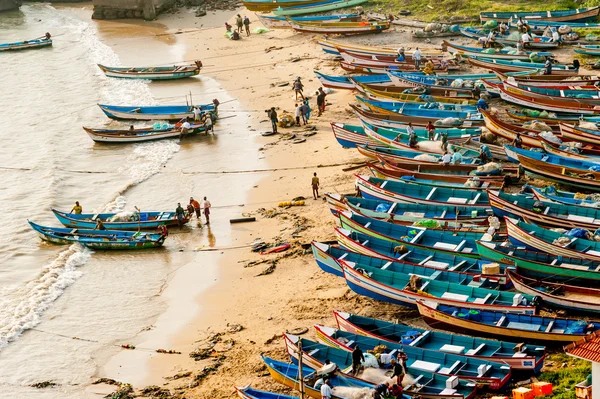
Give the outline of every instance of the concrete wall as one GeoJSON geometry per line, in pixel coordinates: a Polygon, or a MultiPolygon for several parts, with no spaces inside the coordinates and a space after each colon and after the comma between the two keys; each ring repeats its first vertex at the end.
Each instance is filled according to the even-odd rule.
{"type": "Polygon", "coordinates": [[[592,399],[600,399],[600,363],[598,362],[592,362],[592,399]]]}
{"type": "Polygon", "coordinates": [[[17,9],[20,7],[21,3],[19,0],[0,0],[0,12],[5,11],[7,11],[17,9]]]}
{"type": "Polygon", "coordinates": [[[151,20],[155,19],[157,15],[171,8],[176,0],[93,0],[94,10],[92,17],[94,19],[112,19],[135,18],[143,18],[147,20],[151,20]]]}

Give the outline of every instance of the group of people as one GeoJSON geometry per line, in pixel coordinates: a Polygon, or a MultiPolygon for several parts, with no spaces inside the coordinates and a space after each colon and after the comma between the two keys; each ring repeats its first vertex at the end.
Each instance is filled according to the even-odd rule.
{"type": "MultiPolygon", "coordinates": [[[[422,60],[422,54],[418,47],[416,47],[412,54],[412,58],[416,69],[419,71],[422,60]]],[[[397,59],[398,62],[405,62],[407,57],[406,56],[404,47],[400,47],[397,51],[398,56],[397,59]]]]}
{"type": "MultiPolygon", "coordinates": [[[[417,134],[413,127],[412,123],[409,122],[406,128],[406,134],[408,134],[408,145],[412,148],[416,148],[418,144],[418,139],[417,134]]],[[[434,141],[436,137],[436,130],[434,125],[430,120],[426,126],[428,134],[428,140],[434,141]]],[[[447,151],[448,147],[448,135],[447,131],[443,131],[440,135],[441,147],[443,151],[447,151]]],[[[396,136],[395,141],[399,142],[405,133],[401,133],[396,136]]]]}
{"type": "Polygon", "coordinates": [[[231,33],[231,40],[240,40],[244,29],[245,29],[246,35],[250,37],[250,19],[246,16],[243,17],[239,14],[237,14],[235,22],[236,24],[236,28],[234,31],[232,26],[227,22],[225,22],[226,33],[231,33]]]}
{"type": "Polygon", "coordinates": [[[175,212],[179,227],[183,226],[184,222],[184,219],[189,218],[191,219],[195,213],[198,220],[201,221],[201,215],[204,214],[206,221],[206,225],[210,224],[210,213],[211,203],[207,199],[207,197],[204,197],[202,203],[200,203],[191,196],[187,209],[184,209],[180,203],[178,203],[175,212]]]}

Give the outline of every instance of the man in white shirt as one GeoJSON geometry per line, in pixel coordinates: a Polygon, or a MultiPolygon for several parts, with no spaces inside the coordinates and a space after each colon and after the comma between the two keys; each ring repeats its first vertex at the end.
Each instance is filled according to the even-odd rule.
{"type": "Polygon", "coordinates": [[[194,106],[193,111],[194,117],[194,121],[200,121],[200,118],[201,112],[198,106],[194,106]]]}
{"type": "Polygon", "coordinates": [[[326,378],[323,385],[321,387],[321,395],[322,399],[332,399],[333,393],[331,385],[329,378],[326,378]]]}
{"type": "Polygon", "coordinates": [[[302,112],[301,105],[295,104],[295,111],[296,125],[299,126],[300,126],[300,118],[302,114],[302,112]]]}
{"type": "Polygon", "coordinates": [[[206,223],[207,225],[210,224],[210,211],[211,205],[210,201],[208,201],[206,195],[203,200],[202,205],[203,211],[206,219],[206,223]]]}
{"type": "Polygon", "coordinates": [[[559,33],[556,28],[552,28],[552,42],[555,42],[560,43],[561,39],[561,37],[559,33]]]}
{"type": "Polygon", "coordinates": [[[446,151],[442,157],[442,164],[445,165],[450,165],[452,159],[451,155],[447,152],[446,151]]]}
{"type": "Polygon", "coordinates": [[[207,134],[210,132],[214,134],[214,130],[211,115],[210,117],[210,113],[207,113],[205,118],[204,125],[205,129],[205,133],[207,134]]]}
{"type": "Polygon", "coordinates": [[[526,32],[522,34],[521,38],[524,47],[528,47],[529,43],[531,42],[532,38],[529,33],[526,32]]]}
{"type": "Polygon", "coordinates": [[[412,56],[414,60],[416,69],[419,70],[420,68],[421,61],[422,55],[418,47],[417,47],[413,53],[412,56]]]}
{"type": "Polygon", "coordinates": [[[181,140],[184,136],[188,134],[191,127],[191,125],[188,121],[187,118],[186,120],[181,126],[180,134],[180,138],[181,140]]]}

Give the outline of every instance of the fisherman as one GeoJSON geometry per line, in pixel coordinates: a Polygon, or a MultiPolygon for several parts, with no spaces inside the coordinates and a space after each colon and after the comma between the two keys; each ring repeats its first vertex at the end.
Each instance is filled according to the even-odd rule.
{"type": "Polygon", "coordinates": [[[426,126],[426,127],[428,134],[428,140],[432,141],[433,140],[435,139],[435,127],[431,121],[430,120],[426,126]]]}
{"type": "Polygon", "coordinates": [[[277,128],[278,118],[277,113],[275,109],[275,107],[271,107],[271,109],[265,111],[270,120],[272,124],[272,129],[273,133],[277,133],[277,128]]]}
{"type": "Polygon", "coordinates": [[[495,41],[496,32],[494,31],[490,31],[485,39],[484,46],[485,47],[489,48],[493,47],[493,44],[495,41]]]}
{"type": "Polygon", "coordinates": [[[70,212],[70,213],[75,214],[81,214],[82,212],[82,207],[80,205],[78,201],[76,201],[75,205],[70,212]]]}
{"type": "Polygon", "coordinates": [[[227,33],[231,32],[232,30],[232,26],[227,22],[225,22],[226,32],[227,33]]]}
{"type": "Polygon", "coordinates": [[[485,164],[489,162],[491,160],[492,156],[491,151],[490,151],[488,146],[484,144],[480,145],[479,157],[481,161],[481,164],[485,164]]]}
{"type": "Polygon", "coordinates": [[[240,33],[242,33],[243,24],[243,20],[240,14],[237,14],[236,19],[237,32],[240,33]]]}
{"type": "Polygon", "coordinates": [[[390,388],[388,393],[396,399],[403,399],[403,389],[401,384],[393,384],[390,388]]]}
{"type": "Polygon", "coordinates": [[[304,111],[307,122],[309,121],[311,113],[311,108],[308,99],[305,99],[303,104],[305,112],[304,111]]]}
{"type": "Polygon", "coordinates": [[[299,77],[294,81],[293,86],[293,88],[295,92],[295,98],[297,102],[299,93],[303,101],[305,98],[303,94],[303,87],[304,87],[301,81],[300,77],[299,77]]]}
{"type": "Polygon", "coordinates": [[[300,126],[300,121],[302,114],[302,109],[301,105],[295,104],[295,113],[296,125],[299,126],[300,126]]]}
{"type": "Polygon", "coordinates": [[[405,376],[405,372],[403,366],[395,359],[391,359],[391,362],[393,373],[390,378],[392,378],[396,377],[396,383],[401,386],[404,376],[405,376]]]}
{"type": "Polygon", "coordinates": [[[239,35],[238,31],[233,31],[232,35],[231,36],[231,40],[240,40],[241,38],[240,33],[239,35]]]}
{"type": "Polygon", "coordinates": [[[199,122],[200,121],[201,113],[200,108],[198,106],[194,106],[193,109],[194,120],[195,122],[199,122]]]}
{"type": "Polygon", "coordinates": [[[106,229],[101,219],[99,217],[96,221],[96,225],[95,230],[106,230],[106,229]]]}
{"type": "Polygon", "coordinates": [[[321,116],[325,108],[324,103],[325,105],[325,94],[322,92],[316,91],[317,96],[318,116],[321,116]]]}
{"type": "Polygon", "coordinates": [[[248,17],[246,16],[244,16],[243,22],[247,36],[250,36],[250,21],[248,17]]]}
{"type": "Polygon", "coordinates": [[[180,136],[180,140],[184,138],[189,132],[191,128],[191,124],[189,122],[189,118],[186,118],[185,122],[181,125],[180,136]]]}
{"type": "Polygon", "coordinates": [[[544,74],[547,75],[551,75],[552,73],[552,62],[550,58],[551,57],[546,57],[546,59],[544,67],[544,74]]]}
{"type": "Polygon", "coordinates": [[[424,74],[430,76],[430,75],[434,75],[435,73],[434,71],[435,67],[434,63],[430,60],[428,60],[425,64],[423,71],[424,74]]]}
{"type": "Polygon", "coordinates": [[[525,48],[529,47],[529,43],[532,41],[532,37],[531,36],[528,32],[524,32],[521,37],[521,39],[525,48]]]}
{"type": "Polygon", "coordinates": [[[484,99],[481,98],[477,101],[476,106],[478,110],[485,110],[489,109],[489,105],[487,103],[484,99]]]}
{"type": "Polygon", "coordinates": [[[474,98],[479,99],[481,94],[481,89],[478,84],[474,84],[472,91],[472,94],[474,98]]]}
{"type": "Polygon", "coordinates": [[[462,163],[463,159],[463,155],[458,151],[456,151],[452,153],[451,162],[454,166],[455,165],[462,163]]]}
{"type": "Polygon", "coordinates": [[[197,219],[200,219],[201,217],[201,210],[199,202],[193,199],[195,198],[191,197],[190,198],[190,204],[192,207],[197,217],[197,219]]]}
{"type": "Polygon", "coordinates": [[[209,131],[213,134],[214,134],[214,128],[212,118],[210,112],[207,112],[204,116],[204,122],[203,122],[206,135],[207,133],[208,135],[209,131]]]}
{"type": "Polygon", "coordinates": [[[311,183],[313,195],[313,196],[315,200],[320,197],[319,196],[318,192],[320,183],[318,176],[317,178],[317,173],[315,172],[312,178],[312,182],[311,183]]]}
{"type": "Polygon", "coordinates": [[[50,40],[51,36],[52,35],[48,32],[46,32],[45,35],[46,40],[50,40]]]}
{"type": "Polygon", "coordinates": [[[210,211],[211,205],[210,201],[208,201],[206,195],[203,200],[202,206],[206,220],[206,225],[210,224],[210,211]]]}
{"type": "Polygon", "coordinates": [[[415,68],[418,70],[420,69],[421,59],[422,59],[422,55],[418,47],[417,47],[413,53],[412,56],[415,64],[415,68]]]}
{"type": "Polygon", "coordinates": [[[501,22],[499,26],[499,28],[500,34],[505,35],[507,34],[509,29],[507,25],[503,22],[501,22]]]}
{"type": "Polygon", "coordinates": [[[443,151],[447,151],[448,147],[448,133],[449,132],[445,131],[441,133],[441,148],[443,151]]]}
{"type": "Polygon", "coordinates": [[[578,59],[574,59],[573,62],[573,69],[578,72],[580,67],[580,61],[578,59]]]}
{"type": "Polygon", "coordinates": [[[445,151],[441,159],[441,163],[446,166],[451,164],[452,160],[452,158],[450,154],[446,151],[445,151]]]}
{"type": "Polygon", "coordinates": [[[520,38],[517,42],[516,47],[517,54],[522,54],[523,52],[523,43],[521,39],[520,38]]]}
{"type": "Polygon", "coordinates": [[[328,377],[324,379],[324,382],[320,389],[321,393],[321,399],[331,399],[333,395],[333,393],[331,383],[329,378],[328,377]]]}
{"type": "Polygon", "coordinates": [[[511,144],[513,146],[517,148],[522,148],[522,139],[519,132],[518,134],[517,132],[516,136],[511,144]]]}
{"type": "Polygon", "coordinates": [[[415,131],[413,127],[412,128],[412,123],[409,122],[409,123],[406,128],[406,132],[409,136],[409,143],[408,141],[409,146],[413,148],[417,146],[417,136],[415,131]]]}
{"type": "Polygon", "coordinates": [[[388,394],[389,386],[390,386],[389,382],[385,382],[383,383],[378,385],[374,388],[373,395],[373,399],[384,399],[388,394]]]}
{"type": "Polygon", "coordinates": [[[183,207],[182,208],[181,203],[178,203],[175,212],[179,228],[183,226],[183,220],[185,216],[185,211],[183,207]]]}
{"type": "Polygon", "coordinates": [[[405,51],[404,47],[400,47],[397,51],[398,55],[397,60],[399,62],[405,62],[406,60],[405,51]]]}
{"type": "Polygon", "coordinates": [[[326,103],[325,99],[327,95],[327,93],[325,93],[323,87],[319,87],[318,92],[323,95],[323,99],[322,110],[324,112],[326,107],[326,103]]]}
{"type": "Polygon", "coordinates": [[[355,377],[357,375],[360,368],[365,360],[364,355],[362,351],[359,346],[360,345],[356,345],[356,346],[352,353],[352,373],[355,377]]]}

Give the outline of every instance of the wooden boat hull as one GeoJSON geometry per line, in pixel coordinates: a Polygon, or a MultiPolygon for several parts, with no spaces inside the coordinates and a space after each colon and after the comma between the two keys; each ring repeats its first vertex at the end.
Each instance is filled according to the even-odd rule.
{"type": "Polygon", "coordinates": [[[32,40],[20,42],[0,44],[0,52],[5,51],[14,51],[32,49],[37,49],[52,46],[52,39],[35,39],[37,40],[32,40]]]}
{"type": "MultiPolygon", "coordinates": [[[[374,55],[386,55],[397,56],[397,49],[391,48],[367,46],[338,41],[327,38],[318,40],[317,42],[326,53],[339,56],[340,54],[338,49],[348,50],[360,54],[369,56],[374,55]]],[[[426,58],[442,58],[445,56],[441,51],[433,49],[421,49],[422,55],[426,58]]],[[[412,58],[412,52],[407,50],[406,55],[412,58]]]]}
{"type": "Polygon", "coordinates": [[[491,12],[480,13],[480,21],[483,23],[492,20],[499,22],[515,22],[520,16],[526,20],[542,21],[565,22],[585,22],[595,20],[598,15],[599,10],[598,6],[589,8],[570,10],[562,10],[558,14],[556,11],[522,12],[501,12],[497,13],[491,12]]]}
{"type": "MultiPolygon", "coordinates": [[[[534,66],[530,67],[518,65],[505,64],[500,61],[495,62],[496,60],[491,59],[489,60],[471,57],[468,60],[471,65],[482,68],[503,73],[510,72],[522,72],[530,70],[538,70],[541,68],[534,66]]],[[[568,76],[577,75],[578,71],[571,69],[560,69],[556,68],[552,70],[552,74],[560,76],[568,76]]]]}
{"type": "Polygon", "coordinates": [[[594,145],[595,146],[600,146],[600,131],[596,134],[572,124],[560,123],[560,128],[562,136],[572,141],[580,142],[594,145]]]}
{"type": "MultiPolygon", "coordinates": [[[[91,139],[96,142],[109,143],[117,143],[121,144],[126,143],[130,143],[143,142],[163,139],[178,138],[181,136],[181,132],[180,128],[165,130],[149,130],[141,132],[137,130],[132,133],[130,130],[117,130],[95,129],[84,127],[83,128],[91,139]]],[[[187,134],[193,134],[205,131],[204,125],[192,125],[187,134]]]]}
{"type": "MultiPolygon", "coordinates": [[[[143,107],[121,106],[117,106],[98,104],[98,105],[108,118],[119,120],[161,120],[178,121],[184,118],[193,118],[194,116],[192,107],[188,106],[155,106],[143,107]]],[[[210,105],[199,105],[201,112],[216,112],[214,107],[211,103],[210,105]]]]}
{"type": "MultiPolygon", "coordinates": [[[[520,76],[512,76],[512,79],[520,85],[525,85],[529,86],[550,88],[567,85],[573,88],[584,86],[592,86],[600,81],[592,76],[581,75],[577,77],[582,80],[572,80],[572,77],[566,78],[561,75],[553,75],[542,75],[520,76]]],[[[509,77],[509,76],[496,71],[495,73],[500,81],[506,81],[509,77]]]]}
{"type": "MultiPolygon", "coordinates": [[[[371,125],[392,128],[399,124],[404,125],[410,123],[416,126],[426,127],[429,122],[437,119],[437,117],[433,115],[429,116],[423,115],[409,115],[402,113],[386,112],[382,109],[381,113],[378,108],[374,107],[370,110],[363,109],[353,104],[348,105],[353,109],[359,118],[371,125]]],[[[484,125],[484,120],[483,119],[460,119],[461,123],[462,124],[454,126],[444,125],[439,125],[435,127],[460,128],[465,128],[478,127],[484,125]]]]}
{"type": "MultiPolygon", "coordinates": [[[[527,44],[526,48],[552,49],[559,47],[559,43],[547,40],[542,40],[538,38],[537,42],[535,39],[527,44]]],[[[478,40],[486,34],[482,33],[470,29],[460,28],[461,34],[474,40],[478,40]]],[[[495,42],[504,45],[508,45],[516,47],[518,40],[513,40],[500,35],[495,37],[495,42]]]]}
{"type": "Polygon", "coordinates": [[[279,0],[269,0],[267,1],[261,0],[259,1],[242,1],[242,2],[248,11],[259,12],[269,12],[280,7],[288,7],[306,5],[318,2],[322,0],[287,0],[283,1],[279,0]]]}
{"type": "Polygon", "coordinates": [[[591,171],[588,172],[578,169],[569,168],[540,161],[522,155],[518,155],[518,159],[521,166],[526,172],[532,175],[541,177],[546,179],[573,187],[581,188],[587,190],[600,191],[600,173],[591,171]],[[587,178],[582,175],[591,176],[591,178],[587,178]]]}
{"type": "Polygon", "coordinates": [[[155,68],[142,68],[138,71],[132,72],[133,68],[114,68],[98,64],[98,67],[103,71],[106,76],[115,78],[134,79],[157,80],[173,80],[186,78],[198,75],[200,71],[200,67],[195,65],[181,67],[181,70],[177,71],[151,71],[155,68]]]}
{"type": "Polygon", "coordinates": [[[365,22],[367,21],[359,22],[343,22],[327,24],[328,23],[317,24],[301,23],[294,21],[290,21],[290,25],[295,31],[305,33],[336,34],[358,34],[379,33],[390,28],[390,22],[365,22]]]}
{"type": "Polygon", "coordinates": [[[367,135],[352,131],[344,128],[344,124],[333,122],[331,124],[332,130],[336,139],[340,145],[345,148],[357,148],[357,146],[361,146],[365,145],[370,146],[377,146],[378,142],[367,135]]]}
{"type": "Polygon", "coordinates": [[[569,114],[577,114],[596,115],[600,114],[600,106],[572,101],[565,100],[559,101],[549,98],[539,98],[530,96],[524,91],[514,86],[505,84],[504,86],[499,86],[498,89],[503,100],[519,105],[531,108],[569,114]]]}
{"type": "MultiPolygon", "coordinates": [[[[156,220],[143,220],[131,222],[109,222],[106,218],[102,217],[104,226],[110,230],[131,230],[135,231],[140,230],[155,229],[161,226],[178,226],[178,221],[173,212],[140,212],[140,219],[147,219],[150,213],[156,220]]],[[[91,214],[87,215],[74,215],[53,209],[52,211],[62,225],[66,227],[81,229],[96,229],[96,221],[92,218],[99,216],[91,214]]],[[[190,217],[185,217],[181,220],[184,224],[190,221],[190,217]]]]}
{"type": "MultiPolygon", "coordinates": [[[[530,53],[520,54],[508,54],[502,53],[488,54],[481,52],[485,49],[471,48],[463,46],[459,46],[444,40],[443,42],[449,50],[450,53],[457,53],[467,57],[474,56],[480,56],[491,59],[512,60],[530,61],[529,57],[530,53]]],[[[548,56],[552,56],[552,54],[548,52],[548,56]]]]}
{"type": "Polygon", "coordinates": [[[368,1],[369,0],[341,0],[343,1],[323,2],[314,3],[314,5],[308,5],[294,6],[282,8],[278,8],[273,11],[273,14],[277,16],[292,16],[312,14],[357,6],[368,1]]]}

